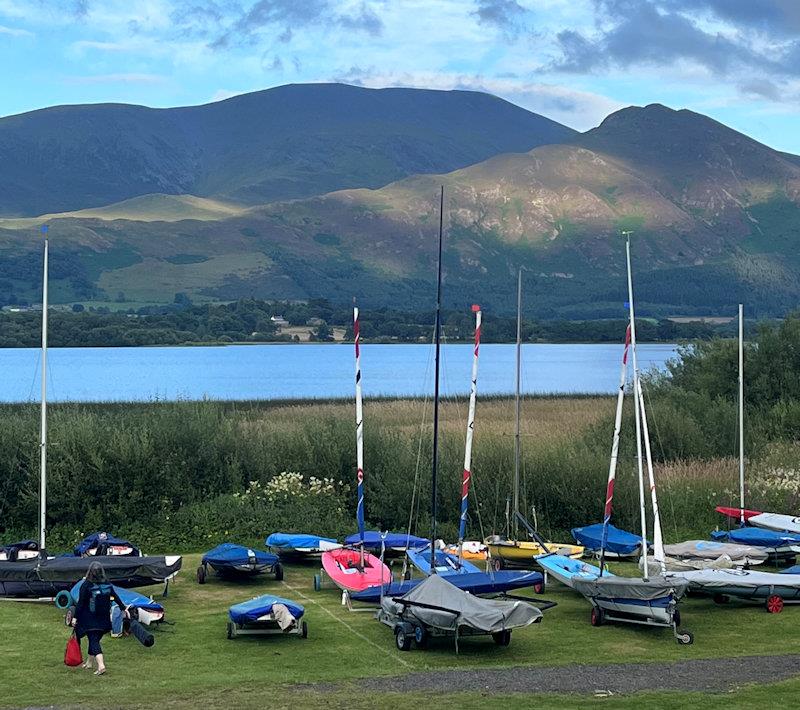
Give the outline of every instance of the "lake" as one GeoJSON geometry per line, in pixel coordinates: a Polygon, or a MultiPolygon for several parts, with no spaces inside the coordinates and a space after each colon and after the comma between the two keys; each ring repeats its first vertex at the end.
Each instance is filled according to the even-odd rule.
{"type": "MultiPolygon", "coordinates": [[[[353,397],[354,365],[352,344],[265,345],[212,347],[60,348],[48,349],[48,401],[110,401],[196,399],[207,398],[224,400],[353,397]]],[[[611,344],[529,344],[523,346],[522,389],[529,394],[614,393],[618,385],[622,345],[611,344]]],[[[424,344],[366,344],[361,348],[364,395],[419,396],[433,392],[433,346],[424,344]]],[[[6,374],[0,383],[0,402],[39,401],[40,350],[36,349],[1,349],[0,366],[6,374]]],[[[514,388],[515,345],[511,344],[482,344],[478,380],[478,394],[513,394],[514,388]]],[[[449,344],[442,347],[441,383],[443,395],[469,392],[473,347],[468,344],[449,344]]],[[[668,344],[645,344],[638,347],[641,371],[661,367],[676,354],[676,346],[668,344]]]]}

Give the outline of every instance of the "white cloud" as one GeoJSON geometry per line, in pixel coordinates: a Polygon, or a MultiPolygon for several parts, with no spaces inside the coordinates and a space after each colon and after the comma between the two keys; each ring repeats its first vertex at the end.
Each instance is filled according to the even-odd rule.
{"type": "Polygon", "coordinates": [[[159,84],[167,82],[167,78],[161,75],[144,73],[114,73],[108,74],[67,77],[66,82],[74,84],[91,84],[112,83],[135,84],[159,84]]]}
{"type": "Polygon", "coordinates": [[[35,36],[34,33],[24,29],[18,28],[14,28],[0,25],[0,35],[5,35],[19,37],[31,37],[35,36]]]}

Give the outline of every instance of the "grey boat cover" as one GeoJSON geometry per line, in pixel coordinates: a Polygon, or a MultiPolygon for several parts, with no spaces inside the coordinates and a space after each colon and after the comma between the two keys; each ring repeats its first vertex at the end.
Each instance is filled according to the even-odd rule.
{"type": "Polygon", "coordinates": [[[488,599],[477,597],[461,590],[439,575],[432,575],[401,597],[399,602],[386,596],[382,602],[382,612],[395,616],[412,617],[427,626],[450,631],[466,626],[485,633],[494,633],[508,629],[525,627],[541,619],[542,611],[530,603],[519,601],[488,599]]]}
{"type": "Polygon", "coordinates": [[[800,574],[786,574],[747,570],[700,570],[682,573],[676,573],[676,577],[687,580],[693,590],[712,591],[725,588],[725,593],[735,595],[765,597],[774,593],[791,599],[800,598],[800,574]]]}
{"type": "Polygon", "coordinates": [[[735,564],[759,564],[765,562],[770,553],[765,549],[749,545],[703,540],[690,540],[674,544],[664,545],[664,551],[667,556],[680,560],[717,560],[723,556],[727,556],[735,564]]]}
{"type": "Polygon", "coordinates": [[[673,595],[678,599],[684,596],[688,588],[689,584],[687,580],[680,578],[669,578],[661,576],[655,576],[646,581],[640,578],[609,576],[610,577],[585,578],[574,577],[573,582],[574,588],[589,599],[599,598],[622,599],[629,599],[650,601],[673,595]]]}

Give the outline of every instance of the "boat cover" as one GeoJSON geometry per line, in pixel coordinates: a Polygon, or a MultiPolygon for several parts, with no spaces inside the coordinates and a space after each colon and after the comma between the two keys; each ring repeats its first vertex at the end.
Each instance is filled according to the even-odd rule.
{"type": "MultiPolygon", "coordinates": [[[[150,598],[131,590],[112,585],[114,591],[122,602],[125,607],[130,607],[154,613],[164,613],[164,607],[159,603],[150,598]]],[[[80,590],[84,580],[81,580],[74,585],[70,591],[70,595],[74,604],[76,604],[79,596],[80,590]]],[[[115,601],[111,605],[116,606],[115,601]]]]}
{"type": "Polygon", "coordinates": [[[716,560],[725,555],[735,562],[742,560],[746,564],[760,564],[768,558],[768,553],[762,548],[756,546],[703,540],[691,540],[679,543],[664,545],[664,551],[667,556],[680,560],[694,559],[705,560],[716,560]]]}
{"type": "MultiPolygon", "coordinates": [[[[460,589],[474,595],[497,594],[523,588],[532,587],[542,584],[544,578],[540,572],[522,570],[518,571],[506,570],[460,574],[448,576],[448,581],[460,589]]],[[[423,582],[426,578],[395,582],[383,586],[383,596],[402,596],[423,582]]],[[[366,603],[380,603],[382,586],[373,586],[358,592],[354,592],[350,595],[353,600],[366,603]]]]}
{"type": "Polygon", "coordinates": [[[339,543],[334,539],[322,537],[314,535],[298,533],[299,534],[283,533],[277,532],[268,536],[266,540],[266,545],[279,551],[283,551],[288,552],[297,551],[320,552],[340,547],[339,543]]]}
{"type": "Polygon", "coordinates": [[[800,599],[800,574],[788,574],[736,569],[727,570],[700,570],[675,574],[676,578],[685,579],[693,590],[720,593],[748,598],[760,598],[765,599],[774,594],[790,599],[800,599]]]}
{"type": "Polygon", "coordinates": [[[610,599],[621,599],[651,601],[673,595],[678,599],[684,596],[690,583],[681,577],[652,577],[648,580],[637,578],[612,576],[606,577],[585,578],[576,576],[573,580],[573,587],[589,599],[605,598],[610,599]]]}
{"type": "Polygon", "coordinates": [[[752,527],[745,527],[729,530],[712,531],[711,537],[718,540],[769,548],[800,547],[800,534],[794,534],[752,527]]]}
{"type": "MultiPolygon", "coordinates": [[[[0,596],[45,596],[54,595],[60,591],[71,589],[74,584],[86,575],[90,565],[98,560],[83,557],[66,556],[53,558],[0,563],[0,596]]],[[[162,582],[174,576],[181,568],[182,560],[181,556],[149,556],[145,557],[129,556],[112,556],[102,559],[102,565],[109,583],[125,587],[146,586],[162,582]]]]}
{"type": "Polygon", "coordinates": [[[135,546],[126,540],[118,538],[113,535],[106,532],[96,532],[83,539],[74,549],[74,555],[79,557],[91,554],[93,549],[100,548],[104,548],[103,555],[114,555],[113,548],[131,548],[132,552],[128,552],[122,553],[128,555],[141,555],[141,551],[135,546]],[[112,551],[108,550],[112,547],[112,551]]]}
{"type": "Polygon", "coordinates": [[[202,564],[208,564],[215,568],[233,567],[239,565],[247,565],[252,563],[269,567],[275,565],[278,561],[278,556],[270,552],[248,548],[234,543],[223,543],[203,555],[202,564]]]}
{"type": "MultiPolygon", "coordinates": [[[[448,576],[454,574],[477,573],[482,572],[479,568],[466,559],[459,559],[458,555],[449,553],[442,550],[437,550],[435,554],[435,562],[437,574],[448,576]]],[[[412,549],[407,550],[407,556],[410,562],[425,575],[429,574],[431,570],[430,561],[430,545],[424,548],[412,549]]]]}
{"type": "Polygon", "coordinates": [[[761,513],[748,519],[749,524],[757,527],[779,531],[784,531],[796,534],[800,534],[800,517],[773,513],[761,513]]]}
{"type": "Polygon", "coordinates": [[[425,626],[452,631],[465,626],[485,633],[494,633],[509,629],[525,627],[541,619],[543,613],[532,604],[520,601],[485,599],[467,593],[439,575],[432,575],[401,597],[385,597],[381,607],[385,613],[406,618],[412,617],[425,626]]]}
{"type": "Polygon", "coordinates": [[[782,574],[787,574],[791,575],[795,574],[800,575],[800,565],[796,565],[781,571],[782,574]]]}
{"type": "MultiPolygon", "coordinates": [[[[408,548],[418,548],[430,545],[430,540],[426,538],[422,538],[404,533],[396,533],[390,532],[386,533],[385,540],[381,537],[383,533],[376,531],[366,531],[364,538],[364,548],[380,553],[382,543],[387,549],[408,548]]],[[[360,545],[360,534],[349,535],[345,540],[345,545],[360,545]]]]}
{"type": "Polygon", "coordinates": [[[263,595],[242,603],[231,606],[229,610],[229,616],[232,621],[237,624],[242,624],[255,623],[262,617],[273,612],[273,605],[280,604],[286,607],[294,618],[298,619],[302,617],[304,613],[304,607],[296,602],[272,595],[263,595]]]}
{"type": "MultiPolygon", "coordinates": [[[[635,554],[641,550],[641,536],[619,529],[609,523],[606,546],[606,551],[619,555],[626,556],[635,554]]],[[[598,523],[582,527],[574,528],[571,532],[576,541],[587,549],[593,551],[599,551],[601,546],[603,531],[603,523],[598,523]]],[[[648,542],[648,547],[652,544],[648,542]]]]}
{"type": "Polygon", "coordinates": [[[37,541],[29,539],[8,544],[4,546],[0,546],[0,561],[16,560],[20,557],[19,553],[22,552],[24,557],[30,558],[37,556],[32,553],[38,553],[39,547],[37,541]]]}

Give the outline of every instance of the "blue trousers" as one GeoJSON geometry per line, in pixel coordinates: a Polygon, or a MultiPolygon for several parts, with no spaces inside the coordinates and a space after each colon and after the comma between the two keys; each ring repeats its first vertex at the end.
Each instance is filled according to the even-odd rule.
{"type": "Polygon", "coordinates": [[[88,655],[93,656],[99,655],[103,653],[100,642],[105,632],[98,630],[88,630],[85,634],[88,640],[88,655]]]}

